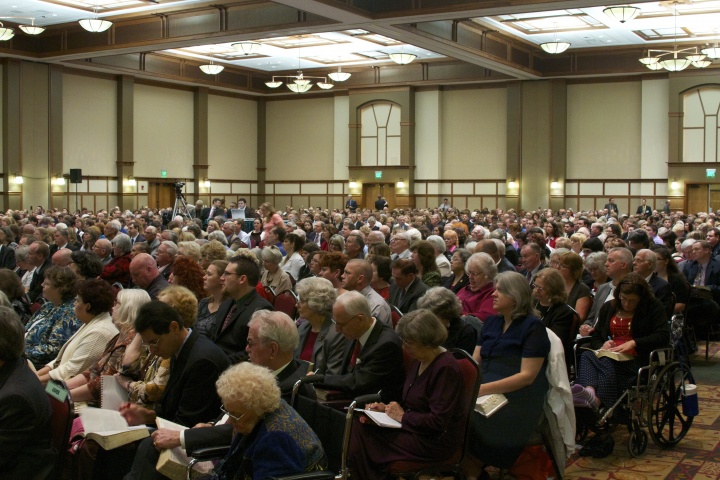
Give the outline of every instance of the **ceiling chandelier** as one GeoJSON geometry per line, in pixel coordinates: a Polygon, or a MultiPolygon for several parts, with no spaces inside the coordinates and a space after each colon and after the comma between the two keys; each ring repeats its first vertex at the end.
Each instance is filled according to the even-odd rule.
{"type": "Polygon", "coordinates": [[[410,63],[416,59],[417,55],[410,53],[400,52],[398,53],[389,53],[388,55],[391,60],[396,63],[400,65],[405,65],[410,63]]]}
{"type": "Polygon", "coordinates": [[[618,6],[614,6],[606,7],[603,11],[607,16],[612,18],[620,22],[620,23],[624,23],[633,19],[641,12],[640,8],[628,5],[620,5],[618,6]]]}
{"type": "Polygon", "coordinates": [[[291,91],[298,93],[305,93],[314,85],[310,79],[317,79],[321,80],[316,83],[318,87],[325,90],[333,88],[333,84],[327,81],[327,77],[322,76],[308,76],[304,75],[301,69],[301,64],[300,49],[298,49],[298,71],[297,75],[281,75],[273,76],[271,81],[264,83],[270,88],[279,88],[284,82],[291,91]],[[284,81],[278,79],[285,79],[284,81]]]}
{"type": "Polygon", "coordinates": [[[659,70],[663,69],[674,72],[683,70],[692,65],[697,68],[707,68],[712,62],[706,59],[707,55],[704,50],[700,53],[697,47],[690,47],[682,49],[678,49],[677,42],[677,3],[675,1],[673,11],[674,21],[673,50],[652,49],[648,50],[648,55],[639,59],[639,61],[651,70],[659,70]]]}
{"type": "Polygon", "coordinates": [[[201,71],[209,75],[214,75],[218,74],[224,70],[224,66],[214,64],[212,60],[211,59],[210,64],[208,64],[200,65],[199,67],[201,71]]]}
{"type": "Polygon", "coordinates": [[[102,32],[108,30],[112,26],[112,22],[102,19],[98,18],[97,9],[97,4],[94,5],[93,10],[94,17],[92,18],[83,19],[79,20],[79,24],[88,32],[97,33],[102,32]]]}
{"type": "Polygon", "coordinates": [[[242,42],[238,42],[231,45],[234,49],[242,53],[246,56],[252,55],[257,53],[261,49],[261,44],[256,42],[248,41],[244,41],[242,42]]]}
{"type": "MultiPolygon", "coordinates": [[[[34,17],[14,16],[0,17],[0,19],[30,19],[32,24],[28,25],[21,24],[17,26],[25,33],[29,35],[37,35],[45,31],[45,27],[39,27],[34,25],[34,17]]],[[[14,29],[9,27],[5,27],[0,21],[0,41],[5,41],[10,39],[14,37],[14,29]]]]}
{"type": "Polygon", "coordinates": [[[544,51],[550,54],[559,54],[563,52],[568,49],[571,45],[570,43],[558,41],[557,34],[557,22],[554,25],[554,38],[552,42],[541,43],[540,46],[544,51]]]}

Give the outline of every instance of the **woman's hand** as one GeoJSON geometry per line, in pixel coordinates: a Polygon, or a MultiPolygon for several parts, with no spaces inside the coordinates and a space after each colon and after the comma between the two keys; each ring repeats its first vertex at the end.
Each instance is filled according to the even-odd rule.
{"type": "Polygon", "coordinates": [[[155,417],[154,412],[143,407],[137,404],[129,403],[122,403],[119,409],[120,414],[125,418],[129,426],[136,426],[154,422],[155,417]]]}
{"type": "Polygon", "coordinates": [[[366,405],[366,409],[368,410],[380,412],[386,412],[387,407],[384,403],[378,402],[377,403],[373,403],[366,405]]]}
{"type": "Polygon", "coordinates": [[[616,346],[614,341],[610,340],[609,340],[605,342],[601,348],[603,350],[612,350],[616,346]]]}
{"type": "Polygon", "coordinates": [[[612,345],[614,346],[608,350],[610,350],[614,352],[623,353],[630,353],[634,350],[636,346],[636,342],[634,340],[630,340],[630,341],[624,343],[618,346],[612,345]]]}
{"type": "Polygon", "coordinates": [[[386,406],[385,412],[389,417],[401,423],[404,411],[400,405],[396,402],[392,402],[386,406]]]}

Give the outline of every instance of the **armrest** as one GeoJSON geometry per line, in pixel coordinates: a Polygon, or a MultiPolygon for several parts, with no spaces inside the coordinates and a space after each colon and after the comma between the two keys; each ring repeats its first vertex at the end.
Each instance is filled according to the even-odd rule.
{"type": "Polygon", "coordinates": [[[188,457],[194,458],[199,461],[206,461],[219,458],[222,458],[226,456],[231,445],[225,445],[223,446],[219,446],[200,448],[188,453],[188,457]]]}
{"type": "Polygon", "coordinates": [[[379,392],[376,394],[368,394],[357,397],[354,400],[358,408],[364,408],[365,405],[369,403],[375,403],[381,401],[381,396],[379,392]]]}
{"type": "Polygon", "coordinates": [[[333,472],[325,471],[319,471],[317,472],[311,472],[288,476],[278,477],[271,477],[267,480],[331,480],[335,478],[335,474],[333,472]]]}

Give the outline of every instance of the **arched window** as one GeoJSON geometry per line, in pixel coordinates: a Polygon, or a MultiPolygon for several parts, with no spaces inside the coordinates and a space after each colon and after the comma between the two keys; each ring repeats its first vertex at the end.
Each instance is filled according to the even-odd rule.
{"type": "Polygon", "coordinates": [[[362,166],[369,166],[400,165],[401,151],[401,131],[400,127],[401,109],[399,105],[388,102],[378,102],[362,107],[360,111],[361,130],[360,155],[362,166]]]}
{"type": "Polygon", "coordinates": [[[718,119],[720,112],[720,85],[715,86],[705,86],[691,90],[683,94],[683,162],[715,163],[720,161],[720,143],[719,133],[720,123],[718,119]]]}

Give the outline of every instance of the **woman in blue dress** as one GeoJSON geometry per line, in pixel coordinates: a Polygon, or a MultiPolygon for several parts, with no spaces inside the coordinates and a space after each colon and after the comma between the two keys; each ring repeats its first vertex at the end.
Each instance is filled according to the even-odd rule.
{"type": "Polygon", "coordinates": [[[542,415],[545,395],[549,387],[544,371],[545,362],[550,349],[550,344],[545,327],[532,308],[530,287],[525,277],[517,272],[505,272],[497,276],[493,298],[493,308],[500,315],[491,316],[485,321],[475,352],[475,359],[481,362],[483,377],[479,395],[504,394],[509,403],[488,417],[475,413],[471,416],[469,446],[470,457],[465,462],[467,480],[475,480],[486,475],[482,468],[488,464],[504,469],[512,466],[535,430],[542,415]]]}

